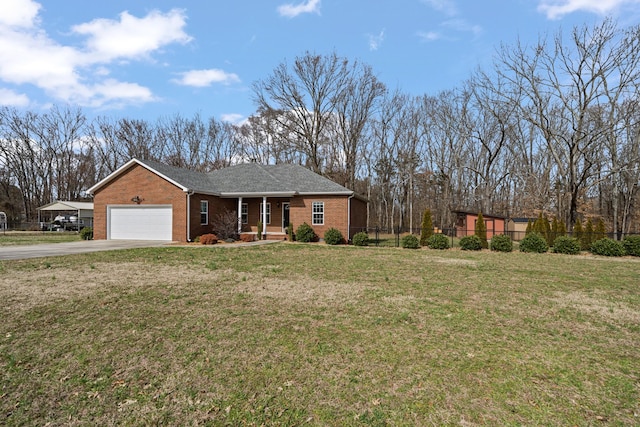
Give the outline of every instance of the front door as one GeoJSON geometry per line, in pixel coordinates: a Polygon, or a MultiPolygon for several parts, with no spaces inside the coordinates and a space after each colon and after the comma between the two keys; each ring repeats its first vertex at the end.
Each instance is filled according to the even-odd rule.
{"type": "Polygon", "coordinates": [[[283,231],[286,232],[288,231],[289,222],[290,220],[289,211],[290,207],[290,203],[283,203],[282,206],[282,223],[283,231]]]}

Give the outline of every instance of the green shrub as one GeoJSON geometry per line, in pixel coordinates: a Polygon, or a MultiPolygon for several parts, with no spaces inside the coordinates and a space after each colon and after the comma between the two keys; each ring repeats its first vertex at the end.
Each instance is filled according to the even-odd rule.
{"type": "Polygon", "coordinates": [[[623,245],[628,255],[637,257],[640,256],[640,235],[636,235],[632,236],[627,236],[623,241],[623,245]]]}
{"type": "Polygon", "coordinates": [[[296,231],[295,239],[300,242],[311,242],[316,241],[317,237],[312,227],[305,222],[299,226],[296,231]]]}
{"type": "Polygon", "coordinates": [[[578,239],[572,237],[566,236],[559,236],[554,240],[553,247],[553,252],[556,253],[573,255],[581,253],[581,245],[578,239]]]}
{"type": "Polygon", "coordinates": [[[262,240],[263,226],[262,221],[258,221],[257,224],[257,240],[262,240]]]}
{"type": "Polygon", "coordinates": [[[214,234],[205,234],[201,236],[199,240],[202,245],[209,245],[216,244],[218,241],[218,237],[214,234]]]}
{"type": "Polygon", "coordinates": [[[358,232],[353,236],[352,241],[353,245],[356,246],[368,246],[369,242],[369,238],[367,233],[365,232],[358,232]]]}
{"type": "Polygon", "coordinates": [[[420,248],[420,245],[419,240],[416,236],[412,234],[408,234],[402,238],[401,243],[402,247],[406,249],[416,249],[420,248]]]}
{"type": "Polygon", "coordinates": [[[430,209],[426,209],[423,216],[421,231],[420,244],[422,246],[428,246],[428,240],[433,234],[433,226],[431,213],[430,209]]]}
{"type": "Polygon", "coordinates": [[[442,234],[432,234],[427,240],[427,246],[432,249],[444,250],[449,248],[449,241],[448,237],[442,234]]]}
{"type": "Polygon", "coordinates": [[[93,228],[91,227],[85,227],[80,230],[80,235],[82,240],[92,240],[93,238],[93,228]]]}
{"type": "Polygon", "coordinates": [[[487,229],[485,221],[481,212],[479,212],[478,217],[476,221],[475,235],[479,237],[481,244],[481,248],[488,249],[487,233],[487,229]]]}
{"type": "Polygon", "coordinates": [[[294,234],[294,230],[293,223],[290,222],[288,225],[287,229],[288,239],[290,241],[294,241],[295,236],[294,234]]]}
{"type": "Polygon", "coordinates": [[[480,237],[476,235],[469,235],[461,238],[459,243],[462,250],[475,250],[473,251],[481,250],[483,246],[482,241],[480,237]]]}
{"type": "Polygon", "coordinates": [[[546,239],[537,232],[532,232],[520,241],[520,252],[546,253],[549,248],[546,239]]]}
{"type": "Polygon", "coordinates": [[[513,244],[511,238],[506,235],[495,235],[491,240],[490,247],[492,251],[505,252],[512,252],[513,248],[513,244]]]}
{"type": "Polygon", "coordinates": [[[342,234],[338,229],[334,228],[330,228],[325,232],[324,236],[324,240],[326,244],[333,245],[338,245],[344,243],[344,239],[342,234]]]}
{"type": "Polygon", "coordinates": [[[607,238],[606,238],[595,241],[591,245],[590,251],[596,255],[616,257],[623,256],[626,254],[624,244],[623,246],[622,242],[607,238]]]}

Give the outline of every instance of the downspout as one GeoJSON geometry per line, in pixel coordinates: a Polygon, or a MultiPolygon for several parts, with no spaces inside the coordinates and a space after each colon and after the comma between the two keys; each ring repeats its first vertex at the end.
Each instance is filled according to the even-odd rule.
{"type": "Polygon", "coordinates": [[[187,214],[187,241],[191,243],[190,226],[190,197],[194,194],[194,190],[187,190],[187,204],[186,208],[187,214]]]}
{"type": "Polygon", "coordinates": [[[351,240],[351,201],[354,197],[356,193],[354,193],[348,197],[348,208],[347,233],[347,240],[351,240]]]}

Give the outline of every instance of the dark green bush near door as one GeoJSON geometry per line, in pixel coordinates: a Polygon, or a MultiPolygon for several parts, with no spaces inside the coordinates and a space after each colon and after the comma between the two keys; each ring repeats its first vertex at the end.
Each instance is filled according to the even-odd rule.
{"type": "Polygon", "coordinates": [[[299,242],[311,242],[316,241],[317,237],[312,227],[305,222],[297,228],[295,236],[295,240],[299,242]]]}

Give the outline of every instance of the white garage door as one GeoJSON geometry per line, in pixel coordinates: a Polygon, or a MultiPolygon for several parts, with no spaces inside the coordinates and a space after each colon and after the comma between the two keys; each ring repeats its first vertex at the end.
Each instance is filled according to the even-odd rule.
{"type": "Polygon", "coordinates": [[[172,206],[143,206],[127,207],[113,206],[108,208],[107,216],[108,226],[108,239],[119,240],[161,240],[172,241],[172,206]]]}

